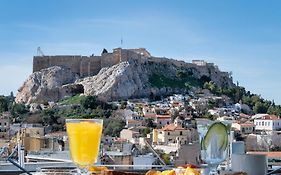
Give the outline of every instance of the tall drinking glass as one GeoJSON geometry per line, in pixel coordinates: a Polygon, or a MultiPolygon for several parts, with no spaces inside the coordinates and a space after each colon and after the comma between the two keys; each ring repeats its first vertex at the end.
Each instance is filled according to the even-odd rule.
{"type": "Polygon", "coordinates": [[[208,175],[211,174],[217,174],[217,168],[219,164],[225,160],[228,154],[228,138],[229,130],[227,125],[221,122],[213,121],[209,120],[205,120],[201,119],[203,120],[197,120],[197,127],[199,134],[200,143],[201,149],[201,159],[208,164],[208,166],[206,170],[205,168],[204,174],[208,175]]]}
{"type": "Polygon", "coordinates": [[[89,167],[95,163],[96,163],[98,157],[101,137],[102,133],[103,124],[103,120],[99,119],[66,119],[66,128],[69,139],[69,143],[71,158],[74,163],[78,168],[78,174],[80,174],[87,175],[89,167]]]}

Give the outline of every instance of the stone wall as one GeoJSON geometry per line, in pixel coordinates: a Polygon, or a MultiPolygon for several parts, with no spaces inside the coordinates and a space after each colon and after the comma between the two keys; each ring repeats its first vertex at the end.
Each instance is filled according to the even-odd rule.
{"type": "Polygon", "coordinates": [[[108,67],[110,67],[114,65],[119,63],[120,62],[120,58],[119,54],[115,53],[106,53],[102,55],[101,60],[101,68],[108,67]]]}
{"type": "Polygon", "coordinates": [[[61,66],[65,67],[70,68],[72,72],[82,77],[93,75],[97,74],[101,68],[101,56],[89,56],[91,57],[86,56],[82,56],[78,55],[74,56],[68,55],[62,55],[58,56],[34,56],[33,61],[33,72],[36,72],[41,70],[47,68],[54,66],[61,66]]]}
{"type": "Polygon", "coordinates": [[[47,56],[34,56],[33,61],[33,73],[41,70],[47,68],[54,66],[63,66],[71,69],[72,72],[77,74],[82,77],[90,76],[92,75],[96,75],[102,68],[106,67],[110,67],[119,63],[123,61],[127,61],[130,59],[138,59],[150,57],[150,53],[143,48],[137,49],[129,49],[115,48],[112,53],[104,53],[100,56],[93,56],[69,55],[47,56]]]}
{"type": "Polygon", "coordinates": [[[172,64],[181,69],[192,71],[194,77],[199,78],[204,75],[209,77],[217,83],[222,86],[226,86],[232,84],[232,80],[230,75],[226,72],[221,72],[216,65],[212,63],[208,63],[202,60],[193,60],[192,63],[187,63],[183,61],[179,61],[174,59],[170,59],[162,57],[155,57],[151,56],[149,52],[145,48],[133,49],[129,49],[115,48],[112,53],[104,53],[100,56],[63,55],[57,56],[35,56],[33,60],[33,72],[40,71],[40,70],[54,66],[63,66],[71,69],[71,71],[81,77],[85,77],[95,75],[104,67],[110,67],[124,61],[126,61],[134,59],[140,61],[141,63],[146,62],[152,62],[160,64],[164,64],[168,65],[172,64]]]}
{"type": "Polygon", "coordinates": [[[82,57],[78,55],[76,56],[64,55],[60,55],[62,56],[35,56],[33,60],[33,72],[40,71],[40,70],[54,66],[64,66],[70,68],[72,71],[73,72],[77,74],[80,74],[80,65],[81,59],[82,57]]]}

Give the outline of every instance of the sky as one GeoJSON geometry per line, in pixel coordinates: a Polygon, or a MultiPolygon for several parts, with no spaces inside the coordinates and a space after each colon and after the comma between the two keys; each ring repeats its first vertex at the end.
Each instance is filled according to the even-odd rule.
{"type": "Polygon", "coordinates": [[[15,95],[18,89],[32,72],[32,62],[33,56],[37,55],[37,50],[39,46],[45,55],[68,55],[72,54],[83,55],[99,55],[104,47],[110,51],[114,48],[120,47],[125,48],[133,48],[144,47],[154,56],[163,56],[190,62],[194,59],[201,59],[217,64],[222,71],[232,72],[234,81],[253,93],[261,95],[264,99],[274,100],[276,104],[281,104],[281,23],[281,1],[275,0],[268,1],[262,0],[228,0],[208,0],[204,1],[196,0],[179,0],[175,1],[167,0],[144,0],[140,1],[124,0],[120,1],[114,0],[82,0],[1,0],[0,5],[0,94],[8,95],[12,90],[15,95]]]}

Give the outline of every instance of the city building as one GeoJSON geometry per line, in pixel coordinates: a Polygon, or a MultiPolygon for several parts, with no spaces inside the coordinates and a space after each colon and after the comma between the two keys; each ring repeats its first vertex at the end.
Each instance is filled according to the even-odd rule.
{"type": "Polygon", "coordinates": [[[281,120],[278,116],[274,115],[264,115],[266,116],[262,116],[260,119],[256,119],[255,118],[254,123],[256,126],[256,128],[254,129],[259,130],[272,131],[276,131],[281,129],[281,120]]]}
{"type": "Polygon", "coordinates": [[[10,124],[10,120],[11,116],[10,112],[3,112],[0,116],[0,139],[9,139],[9,134],[10,124]]]}
{"type": "Polygon", "coordinates": [[[125,129],[121,130],[120,134],[120,138],[123,139],[127,140],[128,141],[133,143],[138,142],[139,136],[140,138],[140,133],[136,131],[129,129],[125,129]]]}
{"type": "Polygon", "coordinates": [[[194,138],[193,140],[193,134],[191,130],[182,127],[182,121],[177,118],[178,119],[175,119],[174,123],[166,125],[163,128],[159,129],[154,129],[153,132],[153,142],[156,144],[165,144],[163,145],[171,144],[178,145],[187,144],[192,141],[196,139],[194,138]]]}
{"type": "Polygon", "coordinates": [[[126,122],[126,127],[128,128],[142,126],[143,125],[143,121],[135,120],[131,119],[127,119],[126,122]]]}
{"type": "Polygon", "coordinates": [[[158,125],[161,126],[163,126],[171,124],[171,115],[156,115],[154,122],[158,125]]]}
{"type": "Polygon", "coordinates": [[[255,124],[251,122],[240,123],[236,122],[234,123],[232,123],[232,128],[233,128],[237,131],[242,134],[251,134],[255,132],[255,124]]]}

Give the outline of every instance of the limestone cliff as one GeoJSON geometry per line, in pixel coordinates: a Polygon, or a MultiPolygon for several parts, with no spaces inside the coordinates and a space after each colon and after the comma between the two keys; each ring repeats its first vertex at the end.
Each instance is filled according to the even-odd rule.
{"type": "Polygon", "coordinates": [[[50,101],[57,101],[65,96],[69,94],[68,90],[63,86],[74,82],[78,77],[70,71],[71,70],[66,68],[55,66],[50,68],[44,69],[38,72],[36,72],[29,76],[27,79],[19,89],[16,98],[16,102],[21,103],[44,103],[50,101]]]}
{"type": "Polygon", "coordinates": [[[187,63],[163,58],[160,62],[152,58],[145,59],[133,59],[121,62],[110,67],[102,68],[97,75],[84,78],[80,78],[69,69],[57,66],[45,69],[38,72],[34,72],[25,82],[19,90],[16,99],[17,102],[30,103],[41,103],[49,101],[58,101],[64,97],[73,95],[79,93],[83,93],[87,95],[93,95],[97,96],[101,99],[107,101],[123,99],[156,96],[163,96],[174,93],[184,93],[196,87],[202,87],[203,82],[213,80],[218,86],[233,87],[234,85],[230,76],[226,73],[219,71],[217,67],[212,65],[206,66],[199,66],[195,64],[187,63]]]}

